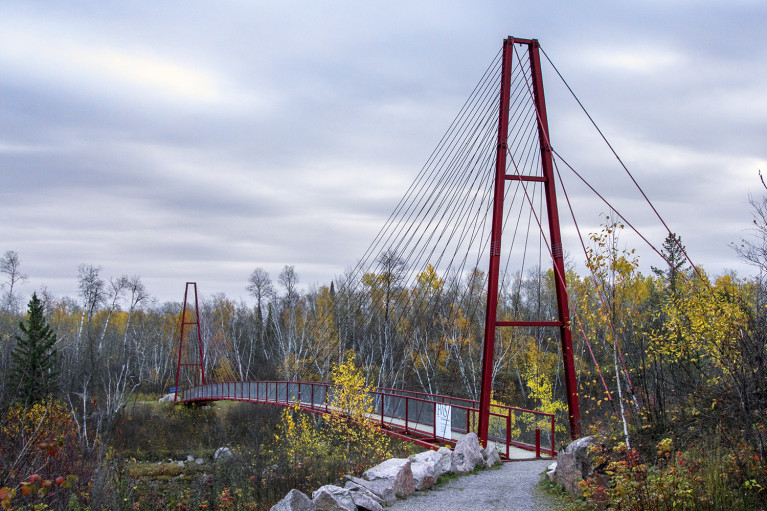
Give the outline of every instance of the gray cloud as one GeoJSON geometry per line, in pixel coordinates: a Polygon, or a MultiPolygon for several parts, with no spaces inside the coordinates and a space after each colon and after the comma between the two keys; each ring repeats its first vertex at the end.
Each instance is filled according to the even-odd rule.
{"type": "MultiPolygon", "coordinates": [[[[767,170],[767,101],[762,93],[767,73],[767,50],[761,42],[767,9],[759,2],[599,2],[583,5],[544,1],[526,7],[500,2],[394,2],[380,8],[353,2],[246,3],[154,2],[108,5],[44,2],[0,3],[0,172],[0,251],[17,250],[30,277],[26,291],[45,284],[57,295],[75,295],[78,263],[103,265],[105,275],[139,274],[160,300],[179,299],[184,281],[197,280],[203,293],[223,292],[244,298],[247,275],[259,265],[276,277],[283,264],[294,264],[304,284],[323,283],[353,265],[396,204],[508,34],[538,38],[675,231],[681,234],[693,256],[713,272],[742,267],[726,244],[741,237],[749,222],[748,194],[762,194],[755,170],[767,170]]],[[[551,69],[545,74],[553,144],[659,243],[664,235],[593,134],[551,69]]],[[[583,228],[598,228],[602,208],[562,170],[576,210],[584,211],[583,228]]],[[[577,258],[577,240],[566,233],[566,241],[577,258]]]]}

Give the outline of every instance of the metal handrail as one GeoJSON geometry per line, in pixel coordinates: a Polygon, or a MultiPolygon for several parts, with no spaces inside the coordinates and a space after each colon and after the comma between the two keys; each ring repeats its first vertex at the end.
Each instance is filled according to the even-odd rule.
{"type": "MultiPolygon", "coordinates": [[[[373,397],[375,411],[373,417],[387,432],[417,437],[423,442],[455,443],[451,433],[465,434],[472,430],[472,425],[476,425],[479,403],[474,400],[396,389],[379,388],[369,392],[373,397]],[[450,405],[451,415],[449,421],[451,438],[439,437],[437,433],[437,407],[440,403],[450,405]],[[460,419],[465,414],[465,421],[460,419]]],[[[328,398],[337,385],[327,382],[283,381],[228,381],[205,384],[180,391],[181,402],[232,400],[287,406],[297,405],[313,413],[332,413],[328,398]]],[[[502,405],[493,404],[490,415],[503,423],[504,438],[491,435],[490,439],[505,446],[504,453],[510,460],[510,448],[515,447],[534,451],[539,458],[542,452],[551,456],[555,456],[555,416],[549,413],[502,405]],[[512,438],[512,421],[515,413],[532,414],[550,418],[551,449],[540,447],[540,430],[536,430],[534,444],[512,438]]]]}

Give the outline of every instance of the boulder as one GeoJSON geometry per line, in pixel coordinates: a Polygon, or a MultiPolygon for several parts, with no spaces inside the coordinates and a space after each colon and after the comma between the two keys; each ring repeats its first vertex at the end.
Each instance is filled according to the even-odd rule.
{"type": "Polygon", "coordinates": [[[188,455],[186,459],[187,462],[194,462],[195,460],[194,456],[192,455],[188,455]]]}
{"type": "Polygon", "coordinates": [[[497,464],[501,464],[501,459],[499,454],[496,448],[488,442],[488,445],[482,452],[486,467],[490,468],[497,464]]]}
{"type": "Polygon", "coordinates": [[[377,496],[367,489],[348,480],[345,486],[350,492],[354,503],[359,510],[370,511],[383,511],[382,500],[377,496]]]}
{"type": "Polygon", "coordinates": [[[205,462],[204,461],[202,458],[198,458],[194,460],[194,461],[196,465],[201,465],[205,462]]]}
{"type": "Polygon", "coordinates": [[[445,447],[441,447],[436,451],[430,450],[419,453],[411,457],[414,464],[419,463],[432,463],[435,474],[435,479],[443,474],[451,471],[452,451],[445,447]]]}
{"type": "Polygon", "coordinates": [[[293,489],[280,501],[271,508],[270,511],[316,511],[316,506],[309,497],[300,491],[295,489],[293,489]]]}
{"type": "Polygon", "coordinates": [[[593,437],[589,436],[574,440],[558,453],[556,468],[551,481],[562,486],[570,493],[576,495],[581,495],[581,490],[578,483],[582,480],[587,479],[593,475],[593,468],[591,456],[589,448],[595,444],[593,437]]]}
{"type": "Polygon", "coordinates": [[[411,467],[415,488],[415,490],[422,490],[430,488],[435,484],[437,478],[435,475],[434,464],[430,462],[412,462],[411,467]]]}
{"type": "Polygon", "coordinates": [[[363,473],[363,478],[369,481],[383,480],[390,484],[392,489],[398,497],[406,497],[415,491],[415,484],[411,467],[411,461],[406,458],[393,458],[383,462],[376,466],[369,469],[363,473]]]}
{"type": "Polygon", "coordinates": [[[325,485],[312,492],[312,501],[316,507],[317,511],[356,511],[356,507],[351,494],[348,489],[333,485],[325,485]]]}
{"type": "Polygon", "coordinates": [[[185,466],[185,462],[183,461],[179,461],[177,462],[178,466],[183,467],[185,466]]]}
{"type": "Polygon", "coordinates": [[[215,450],[213,457],[215,461],[222,461],[226,459],[231,458],[233,455],[232,451],[227,447],[221,447],[215,450]]]}
{"type": "Polygon", "coordinates": [[[160,398],[159,398],[158,402],[161,403],[174,403],[175,393],[169,393],[160,398]]]}
{"type": "Polygon", "coordinates": [[[451,470],[458,474],[464,474],[472,471],[480,464],[484,464],[484,459],[477,435],[473,432],[470,432],[457,443],[452,455],[452,459],[451,470]]]}
{"type": "Polygon", "coordinates": [[[396,501],[396,494],[387,480],[383,480],[369,481],[348,475],[344,477],[347,481],[344,486],[351,491],[359,487],[372,493],[379,501],[379,503],[385,506],[392,506],[396,501]]]}

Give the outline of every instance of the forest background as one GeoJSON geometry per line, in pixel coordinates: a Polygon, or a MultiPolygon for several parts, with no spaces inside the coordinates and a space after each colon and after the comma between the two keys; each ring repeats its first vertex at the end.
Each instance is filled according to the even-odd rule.
{"type": "MultiPolygon", "coordinates": [[[[767,358],[767,302],[764,273],[767,268],[767,202],[754,200],[754,233],[733,248],[760,271],[753,277],[730,273],[714,276],[690,264],[680,237],[669,233],[662,250],[664,264],[643,275],[634,251],[624,248],[620,240],[622,225],[607,217],[602,232],[592,234],[586,256],[589,271],[581,275],[570,269],[567,276],[583,427],[598,438],[597,473],[582,485],[587,505],[603,509],[619,502],[623,509],[708,508],[751,508],[766,502],[767,358]]],[[[441,276],[428,264],[412,280],[399,254],[390,250],[379,255],[377,270],[360,276],[349,272],[327,284],[300,291],[297,269],[287,264],[275,279],[258,267],[243,284],[256,302],[253,306],[220,294],[202,297],[199,311],[206,373],[210,380],[331,380],[334,372],[351,357],[366,386],[410,389],[478,400],[486,286],[483,270],[441,276]]],[[[20,254],[8,250],[0,261],[4,281],[0,322],[0,427],[4,428],[0,502],[11,502],[10,490],[44,489],[46,480],[22,462],[31,447],[50,454],[43,465],[62,464],[55,484],[88,495],[99,467],[106,463],[126,404],[137,395],[160,396],[175,384],[181,302],[156,303],[138,276],[106,276],[102,267],[84,264],[78,268],[78,296],[56,297],[39,288],[26,311],[19,287],[26,279],[20,254]],[[37,298],[39,312],[53,339],[45,372],[51,388],[26,389],[16,367],[37,298]],[[68,439],[61,433],[29,447],[43,417],[72,428],[68,439]],[[89,453],[91,462],[76,470],[65,465],[79,453],[89,453]]],[[[494,401],[557,414],[559,446],[568,439],[560,348],[556,332],[541,328],[499,330],[493,369],[494,401]]],[[[499,302],[499,318],[552,318],[557,315],[552,272],[537,269],[504,281],[499,302]]]]}

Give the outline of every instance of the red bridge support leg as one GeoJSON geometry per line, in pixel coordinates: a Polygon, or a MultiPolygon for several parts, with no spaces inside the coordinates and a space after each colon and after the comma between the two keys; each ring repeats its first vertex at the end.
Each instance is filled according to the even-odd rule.
{"type": "Polygon", "coordinates": [[[537,40],[523,40],[510,37],[504,40],[502,56],[500,103],[494,190],[494,202],[492,215],[486,320],[483,348],[482,373],[478,433],[481,444],[486,447],[488,438],[496,329],[500,327],[517,326],[525,322],[497,322],[498,292],[504,196],[506,179],[526,180],[518,176],[507,176],[506,170],[511,74],[515,44],[527,45],[529,53],[531,84],[536,111],[542,166],[542,178],[546,203],[559,318],[557,322],[533,322],[540,326],[559,326],[564,367],[571,437],[576,439],[580,434],[580,418],[571,334],[562,245],[556,198],[553,165],[539,56],[539,45],[537,40]]]}

